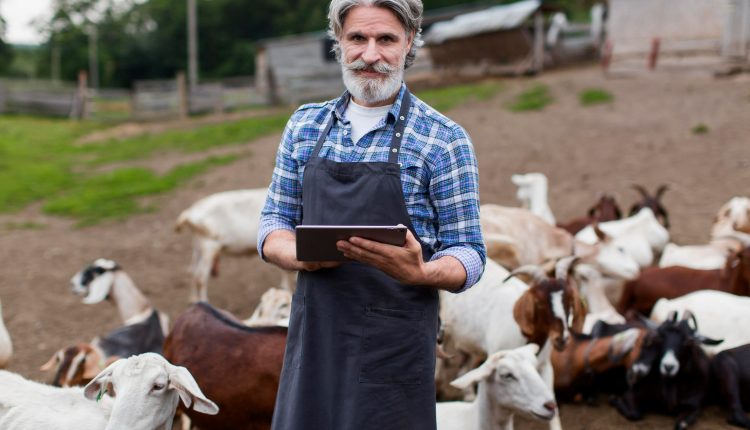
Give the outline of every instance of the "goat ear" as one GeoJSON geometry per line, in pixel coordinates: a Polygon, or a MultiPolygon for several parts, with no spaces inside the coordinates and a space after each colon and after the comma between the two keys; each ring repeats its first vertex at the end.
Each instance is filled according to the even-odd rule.
{"type": "Polygon", "coordinates": [[[56,351],[48,361],[39,368],[40,371],[46,371],[44,372],[51,370],[56,367],[56,366],[59,361],[59,355],[61,351],[56,351]]]}
{"type": "Polygon", "coordinates": [[[114,276],[112,272],[104,272],[89,283],[89,293],[83,300],[83,304],[96,304],[106,299],[110,293],[112,285],[114,281],[114,276]]]}
{"type": "Polygon", "coordinates": [[[596,235],[600,242],[605,243],[612,239],[611,238],[607,233],[600,229],[598,223],[594,223],[596,224],[593,224],[593,228],[596,235]]]}
{"type": "Polygon", "coordinates": [[[84,368],[82,376],[85,379],[91,379],[95,377],[101,369],[101,357],[97,353],[93,351],[88,351],[86,355],[84,362],[84,368]]]}
{"type": "Polygon", "coordinates": [[[210,415],[214,415],[218,414],[219,410],[218,406],[203,394],[194,378],[185,367],[179,366],[169,365],[169,382],[170,388],[175,389],[178,393],[185,407],[189,409],[192,404],[192,409],[198,412],[210,415]]]}
{"type": "Polygon", "coordinates": [[[513,317],[518,324],[523,334],[527,337],[534,333],[535,309],[535,301],[533,295],[533,288],[530,288],[519,297],[516,302],[513,309],[513,317]]]}
{"type": "Polygon", "coordinates": [[[461,390],[466,390],[483,380],[489,378],[495,369],[486,362],[475,369],[468,372],[462,376],[450,382],[450,385],[461,390]]]}
{"type": "Polygon", "coordinates": [[[715,346],[720,344],[725,340],[723,339],[714,339],[706,337],[702,335],[697,335],[695,338],[696,341],[702,344],[711,346],[715,346]]]}
{"type": "Polygon", "coordinates": [[[583,328],[584,323],[587,312],[586,306],[583,300],[576,287],[572,285],[568,284],[566,288],[567,288],[571,297],[571,301],[573,308],[573,318],[571,326],[572,330],[578,333],[581,333],[583,328]]]}
{"type": "Polygon", "coordinates": [[[124,359],[120,359],[111,364],[97,375],[85,386],[84,391],[85,397],[91,400],[99,400],[106,390],[111,380],[113,372],[120,364],[124,362],[124,359]]]}

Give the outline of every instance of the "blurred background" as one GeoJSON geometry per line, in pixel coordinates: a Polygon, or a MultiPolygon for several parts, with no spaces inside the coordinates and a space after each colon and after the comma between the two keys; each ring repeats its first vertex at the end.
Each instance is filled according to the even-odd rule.
{"type": "MultiPolygon", "coordinates": [[[[198,199],[222,191],[268,186],[281,133],[291,112],[301,103],[331,99],[343,91],[340,72],[325,31],[328,0],[0,0],[0,293],[2,316],[15,346],[9,369],[44,382],[52,376],[38,369],[59,348],[97,336],[120,325],[115,309],[107,304],[86,306],[68,290],[69,279],[94,259],[104,257],[118,261],[154,305],[174,318],[188,305],[191,234],[174,232],[176,216],[198,199]]],[[[479,160],[481,202],[518,206],[511,174],[541,172],[549,179],[548,202],[558,221],[582,215],[604,193],[613,194],[624,209],[640,198],[633,184],[651,190],[668,185],[662,202],[671,211],[671,241],[681,244],[706,243],[716,211],[733,196],[750,196],[750,0],[609,0],[507,1],[425,0],[424,45],[405,80],[417,96],[464,127],[471,137],[479,160]]],[[[267,287],[278,285],[278,273],[256,256],[221,260],[220,276],[211,280],[210,302],[246,319],[267,287]]],[[[561,415],[566,429],[636,428],[603,402],[597,406],[562,404],[561,415]]],[[[695,428],[725,428],[722,412],[711,408],[695,428]]],[[[670,418],[650,417],[637,428],[664,428],[673,424],[670,418]]],[[[546,428],[528,421],[524,427],[546,428]]]]}

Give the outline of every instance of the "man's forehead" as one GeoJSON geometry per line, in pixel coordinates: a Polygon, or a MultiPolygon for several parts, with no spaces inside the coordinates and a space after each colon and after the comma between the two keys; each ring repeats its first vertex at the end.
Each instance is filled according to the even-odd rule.
{"type": "Polygon", "coordinates": [[[343,26],[345,33],[360,32],[367,32],[390,33],[404,31],[404,26],[393,11],[389,8],[373,6],[354,6],[346,15],[344,19],[343,26]]]}

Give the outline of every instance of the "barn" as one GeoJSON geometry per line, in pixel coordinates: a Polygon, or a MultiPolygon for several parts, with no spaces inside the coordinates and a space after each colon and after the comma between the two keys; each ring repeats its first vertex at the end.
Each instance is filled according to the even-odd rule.
{"type": "Polygon", "coordinates": [[[719,70],[733,64],[747,64],[750,47],[750,0],[683,0],[676,2],[669,0],[609,0],[609,14],[607,26],[608,41],[611,51],[610,69],[617,71],[646,69],[650,66],[669,69],[686,69],[719,70]]]}

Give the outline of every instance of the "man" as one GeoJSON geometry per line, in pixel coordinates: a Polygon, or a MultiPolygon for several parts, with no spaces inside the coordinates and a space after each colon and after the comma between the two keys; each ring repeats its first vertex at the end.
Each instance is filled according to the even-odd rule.
{"type": "Polygon", "coordinates": [[[403,82],[403,70],[413,62],[420,41],[422,0],[332,0],[329,11],[329,31],[336,42],[334,49],[342,65],[346,94],[332,101],[302,106],[292,115],[283,136],[259,231],[259,251],[264,259],[287,270],[300,270],[292,307],[284,364],[274,417],[274,430],[348,430],[435,429],[434,365],[438,320],[438,288],[458,292],[475,284],[484,269],[485,251],[480,232],[477,163],[466,131],[410,94],[403,82]],[[293,228],[298,224],[345,225],[407,225],[407,242],[402,248],[354,237],[336,245],[353,262],[297,262],[293,228]]]}

